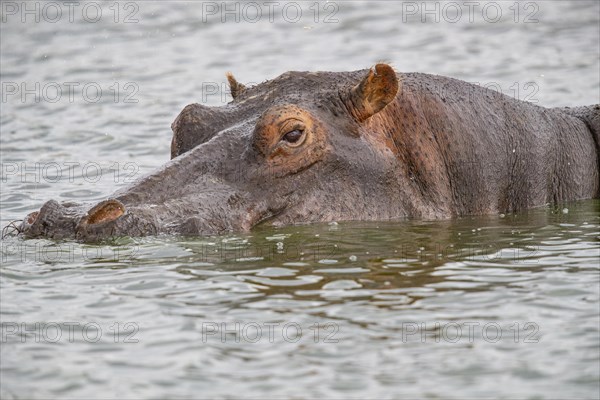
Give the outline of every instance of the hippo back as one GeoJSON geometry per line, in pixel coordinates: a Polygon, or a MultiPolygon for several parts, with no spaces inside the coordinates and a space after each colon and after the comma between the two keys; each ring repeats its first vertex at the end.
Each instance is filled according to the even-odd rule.
{"type": "MultiPolygon", "coordinates": [[[[600,104],[595,104],[595,105],[575,107],[569,107],[555,108],[564,113],[577,117],[583,121],[591,132],[596,145],[596,148],[598,156],[598,169],[600,172],[600,104]]],[[[596,196],[599,197],[600,193],[596,196]]]]}
{"type": "Polygon", "coordinates": [[[560,111],[574,116],[584,121],[587,126],[591,131],[595,141],[597,149],[600,155],[600,104],[597,104],[589,106],[571,107],[567,107],[555,108],[560,111]]]}

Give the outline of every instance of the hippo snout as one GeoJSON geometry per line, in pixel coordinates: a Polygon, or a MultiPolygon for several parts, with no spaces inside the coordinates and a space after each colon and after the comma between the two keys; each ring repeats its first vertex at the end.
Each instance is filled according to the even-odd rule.
{"type": "Polygon", "coordinates": [[[54,200],[50,200],[43,205],[40,210],[29,214],[23,221],[20,227],[20,232],[27,236],[34,237],[45,236],[59,238],[69,236],[75,227],[73,218],[69,218],[71,203],[60,203],[54,200]]]}
{"type": "Polygon", "coordinates": [[[111,199],[100,202],[87,210],[85,206],[70,202],[60,203],[54,200],[50,200],[43,205],[40,210],[29,214],[22,222],[19,231],[28,237],[48,237],[58,239],[73,237],[89,236],[88,233],[108,230],[114,232],[115,228],[111,225],[116,225],[116,221],[126,213],[126,208],[119,200],[111,199]]]}

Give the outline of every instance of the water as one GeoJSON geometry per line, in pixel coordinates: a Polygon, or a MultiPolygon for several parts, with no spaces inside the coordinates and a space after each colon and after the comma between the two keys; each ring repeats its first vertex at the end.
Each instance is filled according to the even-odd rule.
{"type": "MultiPolygon", "coordinates": [[[[99,245],[10,238],[2,241],[0,394],[2,398],[280,397],[373,398],[598,398],[600,369],[599,299],[600,201],[592,200],[517,213],[436,222],[346,223],[276,228],[261,226],[249,234],[206,238],[169,237],[115,240],[99,245]]],[[[288,70],[354,70],[382,61],[392,62],[398,70],[436,73],[486,85],[516,97],[550,107],[599,103],[599,2],[573,1],[519,3],[517,18],[513,2],[492,3],[484,19],[479,7],[470,23],[466,7],[456,23],[450,9],[437,21],[422,22],[422,3],[321,2],[316,23],[313,2],[297,2],[304,15],[296,24],[277,13],[270,24],[266,7],[257,23],[222,21],[212,3],[153,1],[103,4],[102,17],[95,23],[93,9],[76,8],[70,23],[66,7],[57,23],[50,8],[37,24],[30,14],[25,23],[2,2],[0,77],[3,85],[1,120],[2,192],[2,225],[39,208],[48,199],[95,201],[169,160],[170,124],[182,107],[191,102],[223,103],[224,72],[231,70],[241,82],[259,82],[288,70]],[[500,7],[502,19],[494,23],[491,7],[500,7]],[[21,97],[21,85],[34,92],[21,97]]]]}

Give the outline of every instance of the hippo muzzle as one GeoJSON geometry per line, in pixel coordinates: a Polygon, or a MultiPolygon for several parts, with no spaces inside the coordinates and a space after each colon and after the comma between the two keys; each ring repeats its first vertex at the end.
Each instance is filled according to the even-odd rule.
{"type": "Polygon", "coordinates": [[[147,235],[157,233],[155,221],[145,219],[129,211],[123,203],[115,199],[110,199],[101,202],[85,211],[86,206],[69,202],[62,203],[52,200],[45,203],[40,210],[29,214],[21,223],[19,231],[27,237],[44,237],[56,239],[73,238],[88,240],[94,240],[111,236],[130,235],[134,228],[139,235],[147,235]]]}

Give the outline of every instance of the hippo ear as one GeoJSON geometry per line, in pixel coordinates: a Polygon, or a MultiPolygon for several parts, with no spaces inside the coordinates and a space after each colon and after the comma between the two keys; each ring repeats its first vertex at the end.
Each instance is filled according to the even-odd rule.
{"type": "Polygon", "coordinates": [[[246,88],[244,85],[240,83],[236,80],[231,72],[227,72],[226,75],[229,84],[230,90],[231,95],[233,99],[236,99],[240,93],[242,93],[246,88]]]}
{"type": "Polygon", "coordinates": [[[395,98],[399,88],[399,81],[396,73],[390,65],[386,64],[376,64],[361,81],[360,83],[351,89],[347,98],[347,105],[357,121],[362,122],[369,118],[380,111],[395,98]]]}

